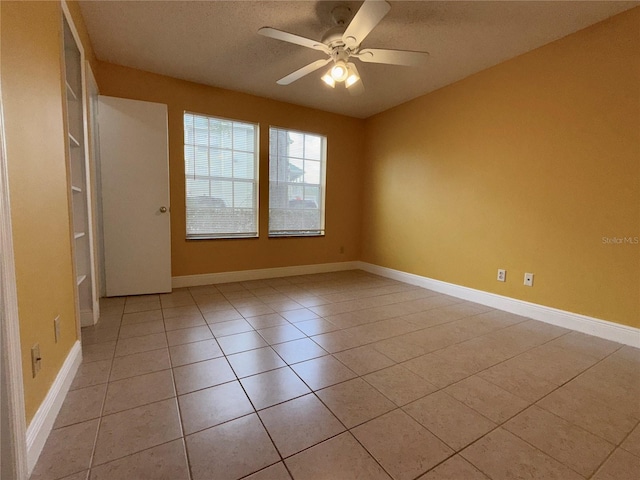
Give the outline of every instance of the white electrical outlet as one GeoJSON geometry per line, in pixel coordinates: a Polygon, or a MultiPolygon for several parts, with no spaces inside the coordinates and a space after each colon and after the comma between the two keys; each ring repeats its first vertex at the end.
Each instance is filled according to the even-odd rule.
{"type": "Polygon", "coordinates": [[[525,273],[524,276],[524,285],[532,287],[533,285],[534,274],[532,273],[525,273]]]}
{"type": "Polygon", "coordinates": [[[502,269],[498,269],[497,278],[498,281],[502,282],[506,282],[506,270],[502,269]]]}

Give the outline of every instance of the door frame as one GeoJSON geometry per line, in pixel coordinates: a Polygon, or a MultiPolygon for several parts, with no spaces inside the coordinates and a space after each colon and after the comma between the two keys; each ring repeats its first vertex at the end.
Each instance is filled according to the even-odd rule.
{"type": "Polygon", "coordinates": [[[0,427],[0,472],[11,472],[13,478],[20,480],[27,480],[27,457],[26,426],[19,325],[18,305],[12,232],[7,161],[1,81],[0,82],[0,313],[2,320],[0,327],[0,412],[3,421],[0,427]]]}
{"type": "Polygon", "coordinates": [[[87,115],[89,127],[89,135],[88,139],[91,169],[90,174],[92,186],[91,196],[95,234],[94,241],[94,255],[95,273],[94,283],[97,293],[96,298],[106,297],[105,282],[104,251],[104,235],[102,215],[102,197],[99,134],[98,111],[100,91],[89,61],[85,61],[86,75],[87,97],[87,115]]]}

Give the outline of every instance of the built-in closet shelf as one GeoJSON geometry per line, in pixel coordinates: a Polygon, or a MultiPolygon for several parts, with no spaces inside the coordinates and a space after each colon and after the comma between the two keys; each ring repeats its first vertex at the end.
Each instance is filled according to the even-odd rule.
{"type": "Polygon", "coordinates": [[[77,95],[74,90],[71,86],[67,80],[66,85],[67,93],[68,93],[71,99],[76,100],[78,99],[77,95]]]}
{"type": "Polygon", "coordinates": [[[80,147],[80,144],[78,140],[70,133],[68,135],[71,145],[71,146],[76,147],[80,147]]]}
{"type": "Polygon", "coordinates": [[[86,92],[82,80],[84,66],[84,55],[80,41],[75,36],[68,10],[63,7],[62,27],[63,31],[64,92],[66,108],[65,137],[67,144],[67,165],[69,174],[67,187],[70,199],[69,203],[73,238],[74,273],[76,281],[75,293],[78,318],[78,327],[93,325],[98,320],[98,302],[94,267],[93,236],[93,229],[91,214],[92,205],[91,192],[92,185],[88,178],[90,170],[87,143],[86,92]]]}

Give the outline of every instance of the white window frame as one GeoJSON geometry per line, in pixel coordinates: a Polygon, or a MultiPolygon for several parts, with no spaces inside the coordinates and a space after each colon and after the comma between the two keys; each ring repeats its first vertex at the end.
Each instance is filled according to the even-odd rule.
{"type": "MultiPolygon", "coordinates": [[[[243,238],[257,238],[259,234],[259,144],[260,133],[259,124],[251,122],[189,111],[183,111],[183,155],[185,171],[185,224],[187,240],[197,240],[243,238]],[[193,172],[189,172],[186,150],[189,145],[195,149],[197,145],[194,137],[194,143],[187,144],[186,115],[205,118],[209,121],[231,122],[232,126],[232,133],[234,124],[250,126],[254,128],[254,149],[253,153],[254,163],[254,172],[253,179],[246,179],[232,176],[196,175],[195,164],[193,172]],[[232,183],[232,190],[236,183],[251,183],[254,188],[253,211],[255,231],[229,232],[222,232],[204,231],[200,233],[190,231],[189,217],[188,213],[189,203],[187,180],[196,178],[228,182],[232,183]]],[[[230,149],[220,148],[220,150],[226,150],[232,153],[242,151],[233,148],[233,136],[230,149]]],[[[207,147],[209,156],[212,147],[210,142],[207,147]]],[[[234,206],[235,199],[231,204],[231,208],[239,208],[234,206]]],[[[209,162],[212,160],[207,156],[209,162]]]]}
{"type": "MultiPolygon", "coordinates": [[[[269,237],[316,237],[325,235],[326,213],[326,183],[327,151],[328,139],[326,135],[320,133],[304,131],[271,125],[269,129],[269,226],[268,233],[269,237]],[[310,210],[319,210],[320,218],[320,224],[318,229],[303,229],[297,230],[293,229],[273,230],[272,213],[277,207],[272,207],[272,189],[273,179],[271,178],[272,172],[272,155],[271,134],[273,130],[317,137],[321,138],[320,167],[319,172],[320,178],[318,184],[286,181],[277,183],[289,186],[298,186],[314,188],[318,188],[320,197],[316,203],[316,208],[310,210]]],[[[303,208],[282,209],[302,213],[305,209],[303,204],[303,208]]],[[[305,161],[310,160],[304,152],[300,160],[305,161]]],[[[306,202],[306,197],[301,201],[306,202]]]]}

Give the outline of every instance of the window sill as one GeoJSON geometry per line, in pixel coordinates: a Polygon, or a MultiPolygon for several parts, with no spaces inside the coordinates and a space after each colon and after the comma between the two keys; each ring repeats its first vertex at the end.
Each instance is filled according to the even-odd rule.
{"type": "Polygon", "coordinates": [[[280,234],[269,234],[269,238],[288,238],[309,237],[323,237],[326,235],[323,233],[284,233],[280,234]]]}
{"type": "Polygon", "coordinates": [[[227,235],[223,236],[205,235],[198,235],[196,236],[192,235],[186,236],[186,241],[214,240],[225,240],[248,239],[256,239],[260,237],[256,234],[252,234],[250,235],[227,235]]]}

